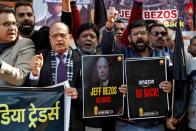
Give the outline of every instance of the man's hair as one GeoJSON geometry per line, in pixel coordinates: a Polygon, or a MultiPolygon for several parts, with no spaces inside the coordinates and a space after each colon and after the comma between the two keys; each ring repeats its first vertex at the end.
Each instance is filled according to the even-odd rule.
{"type": "Polygon", "coordinates": [[[130,35],[132,29],[134,28],[141,27],[146,27],[146,24],[144,20],[137,20],[135,21],[131,24],[128,26],[128,31],[130,35]]]}
{"type": "Polygon", "coordinates": [[[52,23],[49,28],[49,34],[50,36],[51,29],[52,29],[54,25],[59,24],[57,23],[64,25],[67,29],[68,33],[70,33],[69,27],[64,23],[60,21],[56,21],[52,23]]]}
{"type": "Polygon", "coordinates": [[[15,5],[14,10],[16,13],[16,9],[21,6],[29,6],[32,10],[34,12],[33,8],[31,4],[27,2],[17,2],[15,5]]]}
{"type": "Polygon", "coordinates": [[[145,20],[145,22],[149,30],[149,27],[153,25],[154,24],[158,23],[158,21],[156,20],[148,19],[150,20],[145,20]]]}
{"type": "Polygon", "coordinates": [[[102,56],[100,57],[99,57],[97,61],[97,66],[99,62],[102,61],[106,62],[108,66],[109,64],[109,63],[107,59],[108,58],[106,58],[102,56]]]}
{"type": "Polygon", "coordinates": [[[120,19],[118,19],[113,22],[115,23],[123,23],[124,25],[124,21],[120,19]]]}
{"type": "Polygon", "coordinates": [[[89,22],[82,24],[79,28],[77,34],[77,38],[79,38],[81,33],[86,30],[91,29],[94,31],[97,37],[98,40],[99,36],[99,30],[97,26],[95,25],[97,24],[90,23],[89,22]]]}
{"type": "Polygon", "coordinates": [[[108,59],[102,56],[103,57],[100,57],[98,58],[96,64],[96,68],[99,64],[100,65],[101,62],[104,62],[104,64],[108,65],[108,69],[109,68],[109,64],[108,59]]]}
{"type": "Polygon", "coordinates": [[[153,25],[149,26],[148,31],[151,32],[152,28],[157,27],[163,27],[166,32],[168,33],[167,29],[164,25],[159,23],[154,23],[156,24],[151,24],[153,25]]]}
{"type": "Polygon", "coordinates": [[[196,37],[196,36],[193,36],[190,40],[190,46],[192,43],[194,39],[195,41],[196,37]]]}
{"type": "Polygon", "coordinates": [[[0,14],[5,13],[12,13],[14,16],[14,12],[12,8],[6,7],[4,8],[0,8],[0,14]]]}

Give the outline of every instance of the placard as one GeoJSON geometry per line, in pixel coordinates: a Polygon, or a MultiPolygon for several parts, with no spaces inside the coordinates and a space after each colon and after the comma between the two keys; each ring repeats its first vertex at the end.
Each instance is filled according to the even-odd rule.
{"type": "Polygon", "coordinates": [[[123,94],[119,92],[118,87],[120,87],[123,83],[123,62],[124,60],[123,55],[99,55],[101,56],[94,55],[90,56],[88,55],[84,55],[86,56],[82,56],[82,73],[83,95],[83,118],[98,117],[116,116],[124,114],[123,113],[123,94]]]}
{"type": "Polygon", "coordinates": [[[128,106],[128,117],[131,119],[139,119],[156,118],[165,117],[165,115],[167,115],[169,109],[168,102],[168,94],[164,92],[159,87],[160,82],[165,81],[167,80],[166,59],[164,58],[139,58],[137,59],[126,59],[125,62],[126,80],[128,87],[128,94],[127,98],[128,106]]]}

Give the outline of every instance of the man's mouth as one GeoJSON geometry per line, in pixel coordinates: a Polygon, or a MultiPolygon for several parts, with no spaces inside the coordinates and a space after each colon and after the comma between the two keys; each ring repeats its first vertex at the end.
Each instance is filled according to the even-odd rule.
{"type": "Polygon", "coordinates": [[[115,35],[117,36],[115,37],[120,38],[122,35],[122,33],[120,33],[115,35]]]}
{"type": "Polygon", "coordinates": [[[144,44],[144,41],[142,40],[137,40],[136,44],[137,42],[137,46],[138,44],[139,46],[144,44]]]}
{"type": "Polygon", "coordinates": [[[143,45],[143,42],[138,42],[137,45],[143,45]]]}
{"type": "Polygon", "coordinates": [[[31,25],[22,25],[23,28],[31,28],[31,25]]]}
{"type": "Polygon", "coordinates": [[[163,39],[159,39],[156,41],[163,42],[165,41],[163,39]]]}
{"type": "Polygon", "coordinates": [[[92,47],[91,46],[91,44],[85,43],[84,46],[88,48],[92,47]]]}
{"type": "Polygon", "coordinates": [[[55,45],[59,46],[63,46],[63,43],[58,43],[55,45]]]}
{"type": "Polygon", "coordinates": [[[137,43],[143,43],[145,41],[141,38],[137,40],[137,43]]]}
{"type": "Polygon", "coordinates": [[[8,33],[9,36],[12,36],[16,34],[13,32],[8,33]]]}

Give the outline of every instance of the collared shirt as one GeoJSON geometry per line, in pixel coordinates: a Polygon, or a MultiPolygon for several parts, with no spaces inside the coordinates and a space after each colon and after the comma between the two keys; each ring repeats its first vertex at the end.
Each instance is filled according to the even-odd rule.
{"type": "MultiPolygon", "coordinates": [[[[57,77],[57,68],[60,61],[58,57],[56,56],[59,54],[55,53],[56,58],[55,56],[56,61],[55,74],[57,77]]],[[[32,72],[31,71],[29,78],[31,80],[38,80],[39,78],[39,76],[33,76],[32,72]]],[[[64,63],[66,63],[66,57],[68,54],[68,50],[62,54],[66,55],[65,56],[64,59],[64,63]]],[[[55,83],[57,83],[56,77],[55,79],[55,83]]]]}
{"type": "MultiPolygon", "coordinates": [[[[158,50],[153,48],[150,46],[148,46],[149,52],[149,56],[147,57],[162,57],[169,56],[169,54],[166,54],[168,53],[161,51],[163,50],[158,50]]],[[[125,58],[140,58],[141,57],[138,53],[138,52],[134,50],[135,49],[131,47],[131,48],[128,49],[130,50],[126,50],[125,54],[125,58]]]]}
{"type": "MultiPolygon", "coordinates": [[[[55,76],[57,76],[57,69],[60,61],[58,57],[57,58],[58,53],[55,53],[56,58],[55,56],[56,62],[56,67],[55,72],[55,76]]],[[[64,54],[64,62],[66,65],[66,59],[68,54],[68,50],[62,54],[64,54]]],[[[55,77],[55,82],[57,85],[57,77],[55,77]]]]}
{"type": "MultiPolygon", "coordinates": [[[[174,65],[173,64],[171,60],[171,58],[169,54],[161,50],[155,49],[150,46],[148,46],[149,52],[149,56],[147,57],[165,57],[167,61],[167,65],[170,66],[174,65]]],[[[125,56],[125,58],[139,58],[141,57],[137,51],[133,49],[135,48],[131,47],[129,48],[125,48],[124,54],[125,56]]]]}
{"type": "Polygon", "coordinates": [[[107,86],[109,82],[109,80],[107,80],[103,82],[100,82],[100,86],[107,86]]]}

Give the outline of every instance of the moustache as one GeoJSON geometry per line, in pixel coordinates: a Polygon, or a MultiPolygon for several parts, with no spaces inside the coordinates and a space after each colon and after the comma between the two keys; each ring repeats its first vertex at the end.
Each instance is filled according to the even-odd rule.
{"type": "Polygon", "coordinates": [[[144,40],[143,39],[139,39],[135,42],[138,43],[144,43],[144,40]]]}
{"type": "Polygon", "coordinates": [[[156,40],[164,42],[166,38],[159,38],[156,40]]]}
{"type": "Polygon", "coordinates": [[[30,20],[24,20],[22,23],[22,25],[33,25],[33,22],[30,20]]]}
{"type": "Polygon", "coordinates": [[[84,43],[91,43],[93,41],[91,40],[87,39],[89,40],[85,40],[84,43]]]}

